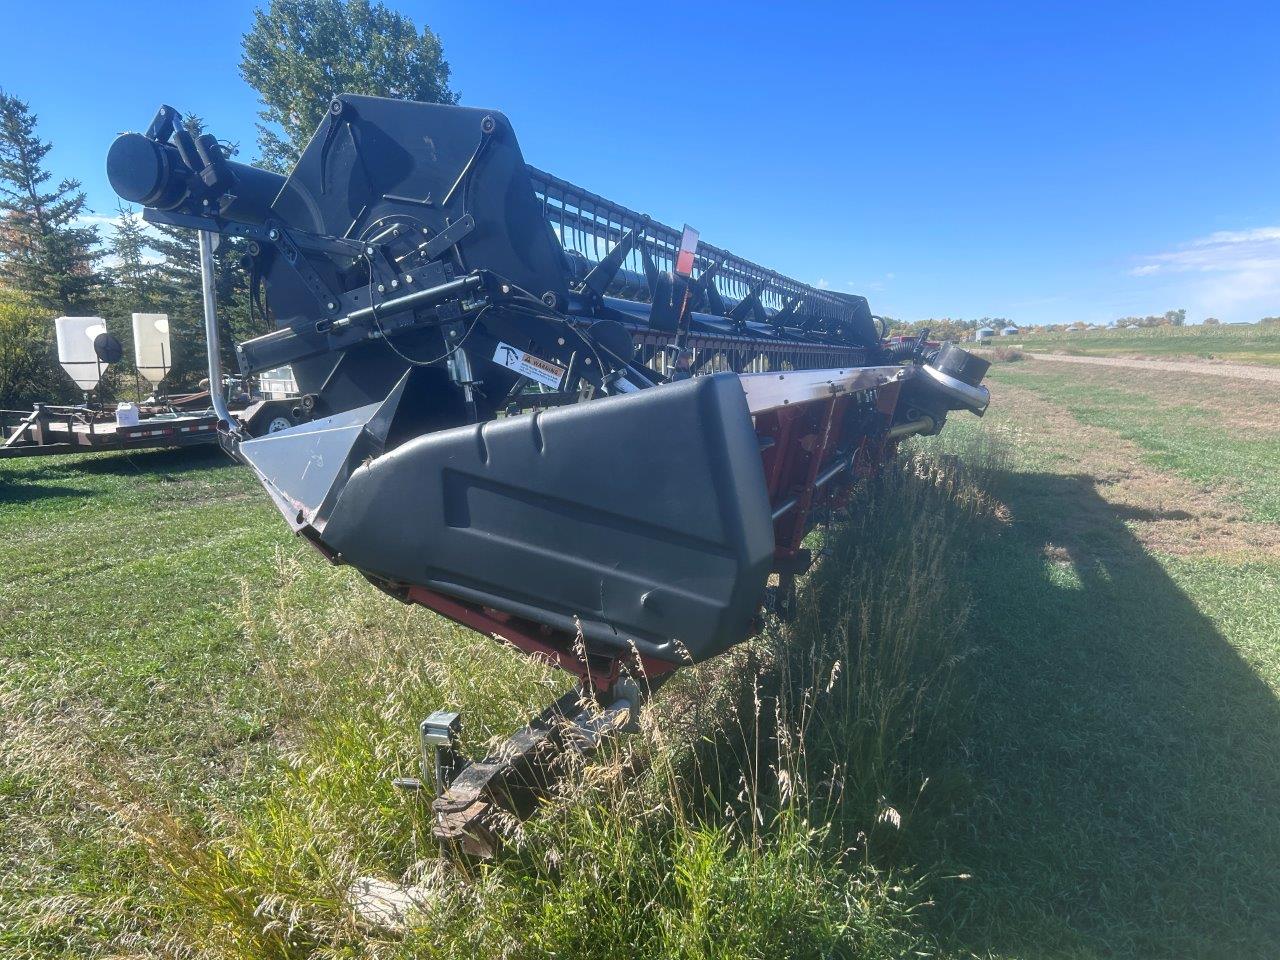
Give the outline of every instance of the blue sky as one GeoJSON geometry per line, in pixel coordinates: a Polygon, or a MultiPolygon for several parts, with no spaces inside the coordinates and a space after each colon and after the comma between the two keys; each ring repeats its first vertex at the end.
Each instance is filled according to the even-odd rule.
{"type": "MultiPolygon", "coordinates": [[[[671,6],[549,3],[392,2],[440,35],[464,103],[500,109],[512,119],[529,161],[667,222],[695,224],[706,239],[809,282],[864,294],[877,312],[905,318],[1003,316],[1025,323],[1099,321],[1184,307],[1192,319],[1251,320],[1280,313],[1280,5],[1273,3],[922,4],[686,3],[671,6]]],[[[105,151],[117,131],[144,128],[161,100],[204,117],[211,131],[254,152],[256,97],[238,75],[239,38],[250,22],[252,2],[179,3],[6,3],[0,86],[29,101],[40,118],[55,174],[81,178],[94,211],[108,217],[116,205],[102,170],[105,151]]]]}

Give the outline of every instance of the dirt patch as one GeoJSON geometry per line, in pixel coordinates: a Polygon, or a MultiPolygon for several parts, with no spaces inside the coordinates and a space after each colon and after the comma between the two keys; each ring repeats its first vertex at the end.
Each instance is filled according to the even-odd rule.
{"type": "Polygon", "coordinates": [[[1102,366],[1123,367],[1218,376],[1227,376],[1280,384],[1280,368],[1257,366],[1239,363],[1204,360],[1184,360],[1180,361],[1121,357],[1101,357],[1059,354],[1027,353],[1028,357],[1039,360],[1097,365],[1102,366]]]}
{"type": "MultiPolygon", "coordinates": [[[[1195,373],[1172,376],[1146,363],[1129,367],[1135,372],[1123,380],[1118,379],[1113,368],[1074,369],[1070,374],[1076,382],[1095,384],[1099,387],[1140,395],[1145,403],[1154,400],[1170,406],[1189,407],[1203,412],[1227,428],[1267,435],[1280,434],[1280,392],[1240,379],[1225,379],[1215,375],[1212,363],[1203,365],[1195,373]]],[[[1046,370],[1045,365],[1033,364],[1026,369],[1046,370]]]]}
{"type": "Polygon", "coordinates": [[[1064,518],[1072,533],[1087,536],[1089,530],[1104,527],[1103,518],[1092,514],[1102,509],[1119,516],[1147,549],[1174,555],[1243,554],[1280,557],[1280,524],[1257,523],[1246,518],[1244,511],[1227,501],[1234,491],[1225,485],[1203,486],[1142,464],[1142,448],[1103,428],[1080,423],[1067,411],[1028,390],[999,384],[1000,407],[1019,430],[1020,440],[1032,452],[1068,451],[1072,457],[1070,473],[1083,489],[1093,487],[1098,497],[1080,496],[1080,508],[1064,518]]]}

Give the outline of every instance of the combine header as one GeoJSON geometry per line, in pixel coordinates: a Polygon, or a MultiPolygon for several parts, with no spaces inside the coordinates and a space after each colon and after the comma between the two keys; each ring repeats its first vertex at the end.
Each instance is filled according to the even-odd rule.
{"type": "MultiPolygon", "coordinates": [[[[927,350],[923,340],[887,345],[865,299],[805,285],[527,165],[508,119],[494,111],[344,95],[332,100],[326,118],[288,178],[228,160],[213,136],[191,136],[172,107],[162,107],[146,134],[122,134],[107,157],[110,180],[123,199],[144,205],[146,219],[200,231],[211,384],[223,383],[212,277],[212,244],[218,237],[241,238],[275,330],[234,346],[243,375],[291,364],[308,421],[268,436],[249,438],[217,396],[224,448],[255,471],[291,527],[333,561],[356,567],[378,588],[561,665],[610,711],[589,715],[566,700],[517,736],[502,761],[441,765],[436,805],[441,835],[482,850],[484,808],[536,790],[535,751],[562,739],[552,720],[567,717],[589,745],[602,734],[601,724],[681,665],[710,658],[754,634],[768,594],[783,613],[809,560],[800,543],[821,511],[840,502],[856,479],[876,471],[906,434],[937,432],[951,410],[985,411],[984,362],[951,345],[927,350]]],[[[456,724],[448,717],[424,729],[424,740],[448,750],[456,724]]]]}

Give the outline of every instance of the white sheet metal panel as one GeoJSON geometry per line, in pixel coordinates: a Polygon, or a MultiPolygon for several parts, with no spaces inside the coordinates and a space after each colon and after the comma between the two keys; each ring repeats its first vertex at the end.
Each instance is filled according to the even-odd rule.
{"type": "Polygon", "coordinates": [[[916,370],[913,366],[882,366],[740,374],[740,379],[752,415],[781,407],[825,398],[840,394],[874,389],[894,382],[903,381],[915,375],[916,370]]]}
{"type": "Polygon", "coordinates": [[[64,316],[56,319],[55,324],[59,363],[71,378],[83,391],[92,391],[97,385],[101,374],[109,365],[99,361],[94,350],[94,339],[107,331],[105,321],[99,317],[72,317],[64,316]]]}
{"type": "Polygon", "coordinates": [[[150,383],[158,384],[172,367],[172,354],[170,340],[168,315],[155,313],[132,313],[135,361],[139,374],[150,383]]]}

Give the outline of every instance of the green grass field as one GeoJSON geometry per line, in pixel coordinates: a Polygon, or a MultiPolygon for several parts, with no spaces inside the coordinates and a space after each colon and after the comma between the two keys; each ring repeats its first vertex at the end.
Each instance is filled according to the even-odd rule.
{"type": "Polygon", "coordinates": [[[643,731],[582,776],[491,866],[466,875],[436,859],[422,806],[390,788],[389,778],[415,770],[414,723],[436,706],[462,705],[473,752],[562,690],[563,680],[491,642],[380,596],[351,571],[330,567],[292,538],[250,478],[213,451],[0,462],[0,955],[19,957],[675,956],[680,957],[1272,957],[1280,931],[1280,508],[1272,475],[1280,460],[1280,401],[1256,384],[1218,381],[1211,395],[1194,378],[1029,361],[992,368],[993,409],[983,421],[957,419],[883,487],[860,494],[851,520],[822,536],[826,558],[807,584],[798,621],[673,682],[650,708],[643,731]],[[436,879],[438,898],[407,937],[359,927],[345,903],[346,885],[359,875],[436,879]]]}
{"type": "Polygon", "coordinates": [[[1043,353],[1059,352],[1089,356],[1136,356],[1166,359],[1210,359],[1280,366],[1280,323],[1246,325],[1165,327],[1127,330],[1117,329],[1056,333],[1030,331],[1021,336],[1001,338],[993,342],[996,346],[1043,353]]]}
{"type": "MultiPolygon", "coordinates": [[[[1194,410],[1199,384],[1172,385],[1160,374],[1028,361],[994,368],[995,419],[985,429],[1011,430],[1018,466],[996,481],[995,491],[1010,513],[998,536],[983,539],[970,571],[975,583],[973,630],[986,654],[971,661],[972,727],[950,746],[963,757],[963,790],[974,794],[938,819],[922,860],[943,849],[949,869],[973,878],[937,896],[943,928],[980,956],[1264,957],[1280,934],[1280,892],[1268,878],[1280,853],[1280,541],[1266,464],[1277,466],[1276,430],[1242,435],[1233,428],[1232,399],[1257,406],[1249,386],[1228,384],[1217,408],[1194,410]]],[[[1273,395],[1261,402],[1275,425],[1280,404],[1273,395]]]]}

